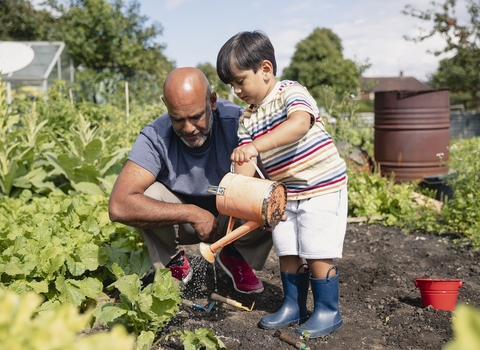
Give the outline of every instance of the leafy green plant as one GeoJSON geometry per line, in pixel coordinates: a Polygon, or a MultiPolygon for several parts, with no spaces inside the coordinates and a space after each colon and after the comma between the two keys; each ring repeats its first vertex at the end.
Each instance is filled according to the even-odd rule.
{"type": "Polygon", "coordinates": [[[430,220],[436,221],[434,207],[429,207],[421,206],[413,200],[412,192],[417,189],[416,184],[395,184],[393,179],[384,177],[377,173],[369,174],[349,171],[349,216],[381,217],[383,225],[394,226],[407,227],[414,223],[412,220],[422,213],[428,214],[433,218],[430,220]]]}
{"type": "Polygon", "coordinates": [[[0,170],[0,195],[17,197],[23,189],[28,189],[39,195],[45,195],[51,192],[61,190],[66,193],[70,191],[92,194],[108,194],[139,131],[145,124],[154,119],[161,110],[159,107],[135,108],[137,114],[129,118],[120,115],[118,109],[107,105],[96,107],[89,103],[83,103],[75,106],[67,99],[64,85],[56,84],[50,90],[51,100],[32,102],[20,101],[14,106],[7,106],[5,88],[0,83],[0,170]],[[20,114],[13,114],[12,110],[19,111],[20,114]]]}
{"type": "Polygon", "coordinates": [[[112,267],[117,280],[108,287],[115,288],[119,291],[119,300],[102,304],[92,312],[98,323],[110,325],[122,324],[130,331],[134,332],[142,343],[147,342],[151,348],[155,336],[162,328],[165,324],[173,318],[178,311],[181,303],[179,285],[179,281],[173,278],[168,268],[157,270],[154,278],[154,282],[142,288],[142,282],[137,274],[131,274],[127,275],[116,262],[112,267]]]}
{"type": "Polygon", "coordinates": [[[214,330],[208,330],[204,328],[200,328],[192,332],[188,330],[183,331],[174,333],[173,335],[178,335],[183,342],[185,350],[227,350],[223,342],[215,336],[214,330]]]}
{"type": "Polygon", "coordinates": [[[62,193],[41,197],[33,197],[29,191],[24,191],[19,198],[7,198],[0,205],[0,285],[20,295],[33,291],[46,297],[46,301],[36,309],[40,313],[60,308],[65,304],[77,306],[85,310],[111,298],[115,289],[119,291],[120,302],[106,302],[93,313],[99,322],[111,325],[122,324],[137,335],[136,348],[150,348],[157,333],[177,312],[180,302],[178,281],[172,277],[169,269],[157,272],[154,283],[141,289],[141,279],[152,266],[145,248],[139,245],[139,238],[134,229],[110,222],[107,210],[108,198],[101,196],[78,195],[71,197],[62,193]]]}
{"type": "Polygon", "coordinates": [[[31,192],[26,190],[17,198],[5,198],[0,204],[0,285],[21,294],[32,290],[45,296],[47,300],[42,307],[46,309],[58,306],[60,302],[79,306],[102,295],[103,291],[103,281],[113,276],[107,267],[113,264],[117,256],[109,254],[109,248],[128,252],[122,258],[125,264],[131,264],[132,271],[137,265],[132,261],[145,260],[148,255],[138,245],[138,236],[133,229],[110,222],[107,211],[108,199],[102,196],[77,195],[73,197],[62,194],[52,194],[47,197],[33,197],[31,192]]]}
{"type": "Polygon", "coordinates": [[[309,330],[304,330],[301,335],[300,338],[304,340],[306,340],[310,339],[311,334],[309,334],[311,333],[307,331],[309,330]]]}
{"type": "MultiPolygon", "coordinates": [[[[145,247],[133,228],[110,222],[108,215],[108,196],[128,151],[142,127],[162,112],[162,106],[135,106],[130,117],[116,107],[106,104],[101,106],[69,100],[64,86],[58,85],[51,98],[46,101],[23,101],[17,106],[7,106],[4,88],[0,85],[0,216],[0,285],[22,296],[33,291],[43,296],[46,301],[35,309],[40,314],[72,303],[83,312],[94,307],[97,320],[112,326],[120,324],[136,334],[135,349],[149,349],[155,341],[158,332],[178,311],[179,299],[177,282],[166,272],[157,272],[156,283],[142,288],[141,279],[151,266],[145,247]]],[[[474,247],[480,247],[480,185],[480,138],[464,140],[454,140],[450,149],[450,167],[455,175],[447,179],[455,196],[445,203],[440,214],[431,206],[415,203],[412,192],[433,195],[418,187],[416,183],[398,184],[376,173],[370,174],[360,173],[349,167],[349,216],[381,217],[380,224],[401,227],[406,231],[419,230],[436,234],[454,232],[463,235],[460,241],[474,247]]],[[[324,88],[325,102],[337,124],[326,124],[335,141],[347,140],[353,145],[360,145],[373,155],[373,130],[357,116],[355,102],[347,96],[339,101],[332,89],[324,88]]],[[[194,332],[187,331],[177,333],[187,349],[223,347],[211,330],[199,329],[194,332]]]]}
{"type": "MultiPolygon", "coordinates": [[[[352,99],[351,95],[345,92],[339,94],[333,87],[326,85],[322,85],[317,88],[319,92],[318,94],[317,101],[319,107],[323,107],[328,114],[335,118],[345,117],[349,119],[354,116],[358,108],[356,100],[352,99]]],[[[337,129],[333,130],[329,130],[336,133],[337,129]]],[[[340,138],[337,140],[342,140],[345,138],[340,138]]]]}
{"type": "Polygon", "coordinates": [[[9,196],[18,196],[22,189],[30,189],[36,193],[43,194],[56,190],[55,186],[52,181],[48,181],[48,173],[38,158],[37,154],[47,151],[53,147],[42,132],[47,122],[46,120],[40,120],[35,110],[35,103],[32,104],[32,108],[23,115],[13,114],[6,102],[6,96],[4,84],[0,82],[0,195],[9,196]]]}
{"type": "Polygon", "coordinates": [[[19,121],[19,114],[10,114],[7,102],[4,83],[0,83],[0,181],[0,194],[7,195],[9,194],[16,176],[16,169],[18,166],[15,158],[16,152],[16,148],[19,144],[13,132],[13,128],[19,121]]]}
{"type": "Polygon", "coordinates": [[[480,159],[480,137],[468,139],[455,140],[450,147],[450,166],[454,173],[454,176],[448,177],[446,181],[453,191],[453,197],[447,202],[442,211],[442,222],[446,230],[453,232],[460,232],[465,236],[463,240],[476,247],[480,247],[480,159]]]}
{"type": "Polygon", "coordinates": [[[85,349],[126,350],[133,350],[134,336],[128,335],[122,326],[115,327],[108,332],[99,332],[78,337],[79,333],[87,329],[92,317],[90,312],[80,314],[74,306],[65,303],[54,310],[45,311],[37,314],[37,307],[42,303],[42,298],[34,292],[30,292],[20,295],[0,288],[0,309],[2,310],[0,320],[0,342],[2,349],[56,350],[61,349],[81,350],[85,349]]]}
{"type": "Polygon", "coordinates": [[[357,113],[359,109],[359,101],[353,99],[351,95],[345,93],[341,94],[336,93],[331,86],[322,86],[319,90],[319,94],[318,105],[324,108],[326,113],[335,119],[335,123],[330,124],[326,120],[326,127],[333,139],[337,142],[342,141],[346,141],[353,146],[361,146],[373,159],[373,128],[367,124],[365,120],[357,113]]]}
{"type": "Polygon", "coordinates": [[[460,304],[455,308],[452,320],[452,325],[454,333],[454,338],[447,343],[442,350],[475,350],[480,348],[480,311],[472,306],[465,304],[460,304]]]}
{"type": "Polygon", "coordinates": [[[108,154],[104,153],[106,140],[101,137],[97,136],[98,128],[93,126],[82,117],[81,113],[78,117],[78,124],[72,127],[70,137],[56,137],[52,135],[53,139],[62,150],[62,153],[57,156],[55,153],[47,152],[45,154],[49,162],[56,170],[58,175],[62,175],[69,181],[68,184],[75,190],[82,193],[95,194],[104,194],[105,188],[109,194],[118,173],[118,167],[119,161],[123,160],[129,151],[127,148],[122,148],[108,154]]]}

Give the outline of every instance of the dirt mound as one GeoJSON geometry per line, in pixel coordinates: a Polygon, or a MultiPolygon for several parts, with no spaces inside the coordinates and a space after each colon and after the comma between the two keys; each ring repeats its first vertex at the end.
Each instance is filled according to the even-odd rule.
{"type": "MultiPolygon", "coordinates": [[[[459,289],[458,303],[467,303],[480,308],[480,265],[480,253],[461,248],[455,248],[451,241],[451,236],[436,236],[417,233],[408,235],[395,228],[371,225],[348,224],[344,248],[344,257],[338,260],[340,287],[340,307],[344,322],[341,329],[322,338],[302,340],[296,335],[294,326],[281,330],[291,337],[304,343],[311,349],[423,349],[439,349],[452,338],[451,321],[452,312],[423,308],[419,289],[415,287],[414,280],[421,277],[456,278],[463,280],[463,286],[459,289]]],[[[197,246],[190,246],[186,251],[195,270],[194,281],[184,290],[184,298],[194,301],[203,306],[208,306],[212,292],[231,298],[248,307],[255,303],[251,312],[217,302],[210,312],[185,306],[175,319],[165,328],[163,334],[168,334],[176,330],[194,330],[200,328],[213,329],[215,333],[226,345],[228,349],[295,349],[274,335],[275,331],[260,330],[257,325],[262,316],[277,311],[282,302],[283,295],[277,258],[272,250],[265,268],[256,274],[264,283],[265,289],[262,294],[246,295],[235,291],[228,276],[217,266],[208,263],[199,255],[197,246]]],[[[168,342],[162,341],[156,349],[182,349],[181,341],[172,337],[168,342]]],[[[308,307],[310,312],[313,308],[313,300],[309,292],[308,307]]]]}

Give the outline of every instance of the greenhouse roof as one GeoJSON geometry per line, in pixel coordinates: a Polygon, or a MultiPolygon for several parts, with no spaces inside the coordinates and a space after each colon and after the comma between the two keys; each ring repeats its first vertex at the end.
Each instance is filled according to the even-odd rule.
{"type": "MultiPolygon", "coordinates": [[[[48,78],[58,61],[65,48],[65,42],[29,42],[23,41],[21,42],[15,42],[31,47],[34,53],[33,60],[28,65],[21,69],[7,74],[2,74],[2,80],[7,81],[42,81],[48,79],[48,78]]],[[[12,59],[24,59],[21,57],[9,57],[12,59]]],[[[11,54],[15,55],[16,51],[12,51],[11,54]]],[[[0,44],[8,42],[0,41],[0,44]]],[[[9,54],[8,52],[2,54],[9,54]]]]}

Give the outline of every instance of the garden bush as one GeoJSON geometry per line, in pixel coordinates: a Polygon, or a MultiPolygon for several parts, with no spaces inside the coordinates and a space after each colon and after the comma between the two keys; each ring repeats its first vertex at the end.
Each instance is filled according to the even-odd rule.
{"type": "MultiPolygon", "coordinates": [[[[7,106],[5,87],[0,84],[0,260],[0,287],[22,296],[36,293],[44,299],[36,307],[35,314],[57,309],[66,304],[75,306],[83,313],[95,307],[94,318],[112,327],[118,324],[136,335],[136,346],[147,346],[153,343],[158,332],[177,312],[180,301],[175,282],[167,270],[156,272],[156,283],[148,287],[141,286],[141,279],[150,268],[149,256],[134,228],[110,222],[108,215],[108,198],[114,182],[139,131],[165,110],[159,106],[136,106],[129,112],[108,104],[98,106],[91,103],[77,103],[70,100],[62,84],[53,85],[47,100],[21,100],[7,106]]],[[[439,213],[433,206],[419,204],[413,200],[412,192],[432,195],[428,190],[420,188],[417,183],[395,184],[393,180],[379,175],[374,169],[370,174],[349,166],[349,217],[361,216],[383,225],[400,227],[406,232],[421,231],[435,234],[456,233],[458,243],[478,248],[480,244],[480,138],[451,141],[449,165],[453,175],[447,178],[455,196],[445,202],[439,213]]],[[[324,98],[331,116],[336,122],[327,126],[336,142],[346,140],[356,147],[360,145],[373,159],[373,129],[357,116],[355,102],[345,97],[338,103],[326,89],[324,98]]],[[[210,331],[200,330],[196,333],[184,333],[181,338],[192,344],[218,342],[210,331]]]]}

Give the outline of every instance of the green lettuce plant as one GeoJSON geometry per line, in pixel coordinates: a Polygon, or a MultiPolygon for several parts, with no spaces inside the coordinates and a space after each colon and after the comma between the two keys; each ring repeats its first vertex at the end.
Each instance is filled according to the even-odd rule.
{"type": "Polygon", "coordinates": [[[213,330],[208,330],[204,328],[200,328],[192,332],[188,330],[182,331],[177,332],[171,335],[178,335],[183,342],[185,350],[227,350],[224,343],[219,339],[216,336],[213,330]]]}
{"type": "Polygon", "coordinates": [[[6,198],[0,202],[0,285],[21,294],[32,290],[46,297],[46,301],[41,307],[45,309],[57,307],[61,302],[81,306],[89,300],[93,300],[101,296],[104,288],[103,282],[114,277],[107,267],[121,260],[137,273],[145,273],[146,267],[135,269],[138,265],[133,261],[145,261],[148,257],[147,253],[138,245],[139,237],[133,229],[110,221],[107,210],[108,198],[99,195],[95,196],[84,195],[68,196],[62,193],[50,195],[46,197],[34,197],[30,191],[23,191],[19,198],[6,198]],[[124,252],[122,256],[108,253],[113,249],[124,252]]]}
{"type": "Polygon", "coordinates": [[[0,288],[0,345],[2,349],[55,350],[59,349],[82,350],[90,349],[117,350],[132,350],[134,346],[134,336],[127,334],[123,326],[116,326],[108,332],[98,332],[79,336],[83,330],[88,329],[92,317],[90,312],[81,313],[72,305],[64,304],[53,310],[37,313],[37,308],[42,302],[42,298],[34,292],[30,292],[20,295],[0,288]]]}
{"type": "Polygon", "coordinates": [[[115,263],[112,267],[117,280],[108,287],[117,289],[119,293],[118,300],[107,302],[98,307],[92,312],[98,323],[112,326],[117,324],[121,324],[137,335],[137,346],[149,346],[144,348],[149,349],[152,345],[156,335],[176,314],[179,310],[179,306],[181,303],[180,294],[179,281],[173,278],[169,269],[158,269],[155,274],[154,281],[145,287],[142,287],[142,282],[137,274],[131,274],[127,275],[119,265],[115,263]]]}

